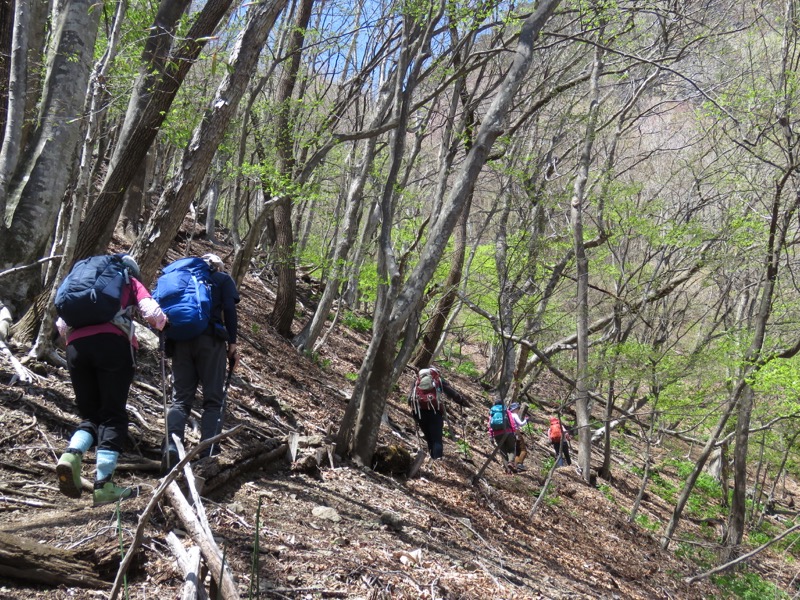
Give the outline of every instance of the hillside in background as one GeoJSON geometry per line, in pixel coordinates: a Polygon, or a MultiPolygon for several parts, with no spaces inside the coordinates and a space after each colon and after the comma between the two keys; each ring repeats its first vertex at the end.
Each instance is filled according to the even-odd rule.
{"type": "MultiPolygon", "coordinates": [[[[637,431],[615,431],[614,478],[591,488],[570,467],[556,470],[536,510],[532,512],[553,463],[545,435],[546,422],[564,392],[544,377],[529,396],[532,425],[527,472],[508,476],[495,459],[475,484],[472,479],[492,450],[485,431],[489,399],[481,384],[458,373],[459,360],[480,364],[480,354],[451,357],[444,370],[448,380],[469,399],[467,408],[452,407],[444,461],[425,462],[414,480],[337,461],[330,445],[368,342],[368,335],[340,323],[314,357],[302,356],[264,324],[273,296],[271,281],[249,274],[241,291],[240,319],[242,360],[229,391],[226,427],[242,427],[222,444],[223,452],[216,462],[197,465],[195,471],[204,478],[203,505],[215,537],[235,575],[242,598],[637,598],[711,598],[735,589],[734,597],[790,597],[795,588],[794,548],[787,541],[751,559],[743,571],[716,581],[684,582],[716,564],[721,520],[717,486],[698,486],[670,551],[660,550],[657,537],[669,517],[694,449],[665,438],[655,447],[650,481],[634,523],[628,518],[641,482],[643,444],[637,431]],[[290,461],[283,446],[293,431],[300,435],[296,460],[290,461]]],[[[163,429],[163,399],[159,353],[152,348],[141,352],[139,370],[130,395],[130,444],[118,473],[119,482],[143,486],[140,497],[115,506],[92,508],[88,493],[76,501],[59,495],[54,474],[55,463],[77,421],[67,370],[44,365],[30,365],[37,375],[32,385],[9,385],[14,372],[6,360],[0,360],[0,487],[0,599],[106,598],[123,549],[131,545],[139,518],[158,485],[158,451],[163,429]],[[10,568],[9,546],[22,540],[44,549],[68,550],[75,566],[88,563],[108,586],[42,585],[42,573],[10,568]]],[[[130,598],[178,598],[183,579],[165,537],[173,530],[187,547],[190,543],[172,505],[163,498],[145,522],[143,544],[128,574],[130,598]]],[[[419,444],[405,401],[412,378],[408,371],[391,397],[380,445],[399,445],[414,454],[419,444]]],[[[778,497],[782,506],[794,505],[797,487],[788,479],[778,497]]],[[[761,525],[766,537],[786,526],[780,516],[771,516],[761,525]]],[[[302,289],[306,316],[315,292],[313,281],[302,289]]],[[[194,242],[192,253],[208,251],[194,242]]]]}

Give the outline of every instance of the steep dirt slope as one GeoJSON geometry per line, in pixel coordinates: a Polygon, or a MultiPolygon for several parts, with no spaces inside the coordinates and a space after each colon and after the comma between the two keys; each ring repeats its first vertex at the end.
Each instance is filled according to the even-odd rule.
{"type": "MultiPolygon", "coordinates": [[[[479,385],[463,377],[446,373],[452,384],[470,398],[470,407],[450,411],[454,437],[446,440],[444,461],[423,464],[420,477],[409,481],[345,464],[308,471],[282,460],[209,492],[204,503],[216,536],[236,574],[242,598],[258,588],[263,598],[687,598],[714,598],[715,588],[707,584],[686,585],[681,579],[697,570],[661,550],[649,532],[628,521],[622,508],[632,504],[637,482],[623,476],[601,491],[584,484],[570,468],[557,470],[548,498],[533,516],[529,514],[546,476],[542,463],[549,456],[544,431],[548,414],[532,413],[540,435],[532,440],[528,472],[510,477],[494,461],[476,486],[470,480],[491,450],[484,430],[488,404],[479,385]],[[257,581],[251,581],[257,514],[259,543],[257,581]]],[[[74,550],[100,564],[100,575],[113,580],[120,543],[129,546],[140,514],[158,482],[156,467],[163,423],[159,354],[151,351],[141,354],[139,371],[130,395],[131,443],[118,476],[121,483],[142,485],[142,497],[123,503],[118,517],[114,506],[92,508],[88,496],[73,501],[59,495],[52,470],[76,422],[67,371],[47,366],[36,367],[39,377],[31,386],[8,386],[13,371],[0,359],[0,533],[12,533],[39,543],[74,550]]],[[[322,438],[341,419],[352,382],[369,339],[340,326],[314,360],[299,355],[264,324],[271,298],[269,283],[249,275],[241,294],[242,365],[230,390],[226,426],[244,424],[243,434],[223,444],[222,466],[233,464],[257,444],[273,447],[291,431],[322,438]]],[[[178,523],[171,508],[164,502],[147,523],[145,543],[129,579],[131,598],[176,598],[182,582],[164,538],[178,523]]],[[[407,374],[390,400],[387,422],[381,432],[381,444],[399,444],[414,452],[419,444],[404,401],[411,379],[407,374]]],[[[40,586],[0,574],[0,599],[104,597],[108,590],[40,586]]],[[[641,510],[663,520],[670,508],[648,497],[641,510]]],[[[301,447],[299,459],[312,451],[301,447]]],[[[83,475],[92,478],[89,465],[83,475]]]]}

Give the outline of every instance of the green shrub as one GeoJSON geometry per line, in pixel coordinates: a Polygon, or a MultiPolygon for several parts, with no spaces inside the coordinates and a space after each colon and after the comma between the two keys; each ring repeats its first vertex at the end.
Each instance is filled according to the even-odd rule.
{"type": "Polygon", "coordinates": [[[613,503],[616,503],[616,500],[613,495],[610,485],[604,483],[598,486],[599,491],[606,497],[606,499],[613,503]]]}
{"type": "Polygon", "coordinates": [[[359,332],[366,333],[371,332],[373,324],[371,318],[364,316],[360,316],[350,311],[344,313],[342,319],[342,323],[349,328],[359,332]]]}
{"type": "Polygon", "coordinates": [[[468,377],[477,377],[481,374],[471,361],[465,361],[456,366],[456,372],[460,374],[464,375],[468,377]]]}
{"type": "Polygon", "coordinates": [[[733,598],[741,600],[787,599],[791,597],[771,583],[762,579],[760,575],[749,571],[738,571],[740,572],[725,573],[711,577],[712,582],[721,590],[726,598],[733,598]]]}
{"type": "Polygon", "coordinates": [[[469,458],[471,454],[471,448],[468,442],[464,439],[460,439],[455,442],[458,448],[463,454],[465,458],[469,458]]]}
{"type": "Polygon", "coordinates": [[[650,531],[655,532],[659,531],[661,527],[660,523],[656,520],[651,520],[646,514],[638,513],[635,519],[636,523],[640,525],[641,527],[650,531]]]}

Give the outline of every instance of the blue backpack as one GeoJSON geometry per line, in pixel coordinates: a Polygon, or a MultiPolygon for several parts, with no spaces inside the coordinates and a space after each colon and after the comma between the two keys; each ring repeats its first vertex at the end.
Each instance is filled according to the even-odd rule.
{"type": "Polygon", "coordinates": [[[490,409],[490,426],[493,431],[505,431],[510,429],[510,425],[506,409],[502,401],[493,405],[490,409]]]}
{"type": "Polygon", "coordinates": [[[55,299],[56,312],[70,328],[77,328],[111,322],[121,310],[121,297],[123,286],[130,281],[128,270],[122,261],[121,255],[105,255],[87,258],[76,263],[70,272],[58,288],[55,299]]]}
{"type": "Polygon", "coordinates": [[[165,331],[167,338],[179,341],[183,341],[195,338],[205,332],[211,322],[212,288],[211,269],[202,258],[190,257],[175,261],[163,269],[162,274],[158,279],[153,296],[168,317],[169,325],[165,331]]]}

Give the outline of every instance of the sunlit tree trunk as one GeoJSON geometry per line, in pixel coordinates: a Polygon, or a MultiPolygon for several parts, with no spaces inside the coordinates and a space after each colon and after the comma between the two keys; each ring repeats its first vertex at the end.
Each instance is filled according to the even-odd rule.
{"type": "Polygon", "coordinates": [[[589,111],[578,173],[571,202],[571,222],[573,233],[573,243],[577,269],[576,310],[576,331],[577,335],[576,354],[576,377],[575,400],[579,442],[579,449],[577,461],[585,480],[590,481],[591,472],[591,439],[590,426],[591,412],[589,394],[589,373],[588,268],[583,229],[583,211],[587,184],[592,155],[592,148],[595,135],[599,105],[599,81],[602,70],[603,53],[599,45],[595,51],[592,73],[589,111]]]}
{"type": "Polygon", "coordinates": [[[287,51],[289,58],[284,68],[284,73],[278,86],[277,111],[275,126],[276,169],[283,180],[284,189],[279,192],[280,196],[274,210],[274,221],[276,236],[275,253],[278,275],[278,286],[275,302],[269,320],[279,334],[289,338],[292,334],[291,328],[294,318],[296,299],[296,260],[292,222],[292,203],[294,199],[291,183],[294,179],[294,126],[291,119],[293,112],[291,101],[297,81],[306,29],[310,19],[314,0],[301,0],[287,51]]]}
{"type": "MultiPolygon", "coordinates": [[[[0,254],[3,258],[3,266],[32,263],[40,257],[52,233],[54,223],[71,177],[81,132],[81,112],[85,98],[101,10],[92,10],[93,2],[86,0],[72,0],[64,3],[54,30],[45,66],[46,75],[39,114],[39,126],[25,155],[20,158],[17,180],[20,184],[11,187],[9,204],[14,207],[10,226],[0,237],[0,254]]],[[[0,279],[0,297],[11,299],[19,307],[32,301],[39,284],[36,269],[30,269],[15,276],[0,279]]]]}
{"type": "Polygon", "coordinates": [[[256,68],[262,47],[279,14],[286,4],[286,0],[273,0],[250,6],[245,27],[239,36],[228,63],[227,73],[218,86],[215,96],[184,152],[181,167],[177,176],[164,191],[154,212],[132,249],[132,253],[139,261],[143,281],[149,283],[156,272],[204,178],[212,159],[226,131],[231,118],[235,113],[239,102],[256,68]]]}

